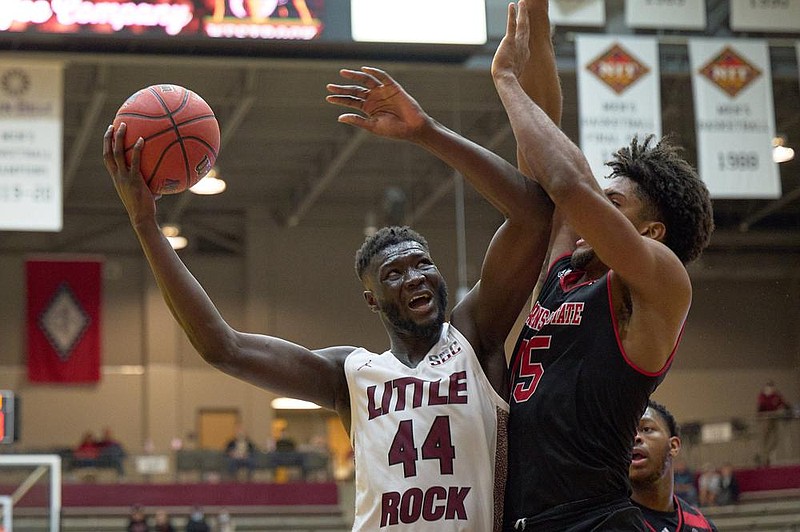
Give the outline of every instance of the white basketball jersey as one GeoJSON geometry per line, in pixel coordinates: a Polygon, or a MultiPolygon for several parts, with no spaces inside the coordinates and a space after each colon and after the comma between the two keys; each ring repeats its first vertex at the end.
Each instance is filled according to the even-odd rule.
{"type": "Polygon", "coordinates": [[[473,531],[499,530],[502,523],[502,499],[505,480],[505,436],[508,405],[493,389],[483,371],[472,347],[459,331],[445,322],[439,341],[415,368],[408,368],[389,351],[378,355],[359,347],[348,356],[344,365],[351,402],[351,437],[356,463],[356,502],[354,530],[473,531]]]}

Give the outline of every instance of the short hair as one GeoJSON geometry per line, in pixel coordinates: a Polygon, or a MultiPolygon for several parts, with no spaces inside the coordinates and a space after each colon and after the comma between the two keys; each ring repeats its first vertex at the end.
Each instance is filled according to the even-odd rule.
{"type": "Polygon", "coordinates": [[[671,437],[675,436],[680,437],[680,428],[673,416],[665,406],[651,399],[648,403],[647,407],[653,410],[655,410],[666,423],[671,437]]]}
{"type": "Polygon", "coordinates": [[[695,260],[707,246],[714,228],[713,211],[708,189],[688,162],[681,157],[681,148],[671,144],[669,138],[665,138],[652,145],[655,135],[649,135],[641,143],[638,137],[634,137],[629,145],[618,150],[607,164],[613,171],[608,177],[624,176],[636,183],[642,199],[650,205],[656,218],[665,224],[666,230],[665,243],[685,265],[695,260]]]}
{"type": "Polygon", "coordinates": [[[355,268],[358,276],[363,282],[363,275],[373,258],[384,249],[390,246],[401,243],[411,241],[417,242],[423,247],[426,252],[429,252],[428,242],[424,237],[414,230],[407,226],[392,226],[380,228],[374,235],[367,237],[360,248],[356,253],[355,258],[355,268]]]}

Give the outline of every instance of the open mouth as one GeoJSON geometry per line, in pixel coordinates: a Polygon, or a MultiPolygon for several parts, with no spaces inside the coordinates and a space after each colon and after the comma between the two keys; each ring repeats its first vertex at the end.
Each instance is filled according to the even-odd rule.
{"type": "Polygon", "coordinates": [[[428,293],[413,296],[407,305],[411,310],[418,311],[424,311],[428,309],[432,304],[432,296],[428,293]]]}
{"type": "Polygon", "coordinates": [[[632,452],[631,465],[637,465],[641,464],[646,461],[647,457],[646,454],[639,450],[635,450],[632,452]]]}

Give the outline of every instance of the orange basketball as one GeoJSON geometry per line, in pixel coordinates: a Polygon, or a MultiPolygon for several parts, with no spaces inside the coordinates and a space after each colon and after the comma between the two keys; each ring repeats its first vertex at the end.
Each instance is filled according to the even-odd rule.
{"type": "Polygon", "coordinates": [[[140,136],[146,141],[141,154],[140,167],[143,176],[153,194],[172,194],[181,192],[192,186],[209,172],[215,163],[220,145],[220,131],[215,115],[207,103],[193,91],[177,85],[164,84],[151,86],[140,90],[128,98],[118,110],[113,123],[115,130],[122,121],[127,125],[124,141],[126,160],[130,164],[133,144],[140,136]]]}

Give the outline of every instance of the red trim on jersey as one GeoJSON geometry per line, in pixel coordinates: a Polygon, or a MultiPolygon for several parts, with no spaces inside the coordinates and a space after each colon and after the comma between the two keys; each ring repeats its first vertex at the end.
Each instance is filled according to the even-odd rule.
{"type": "Polygon", "coordinates": [[[550,262],[545,278],[549,277],[554,265],[559,261],[565,257],[570,256],[573,254],[570,252],[565,252],[550,262]]]}
{"type": "Polygon", "coordinates": [[[649,377],[656,377],[662,375],[667,371],[671,364],[683,335],[685,324],[685,317],[682,325],[678,337],[671,353],[664,365],[658,371],[654,372],[647,371],[637,366],[628,356],[623,346],[619,333],[619,328],[612,297],[611,282],[611,276],[614,270],[609,270],[607,277],[607,288],[609,308],[612,320],[612,324],[618,347],[624,359],[629,366],[638,372],[649,377]]]}

